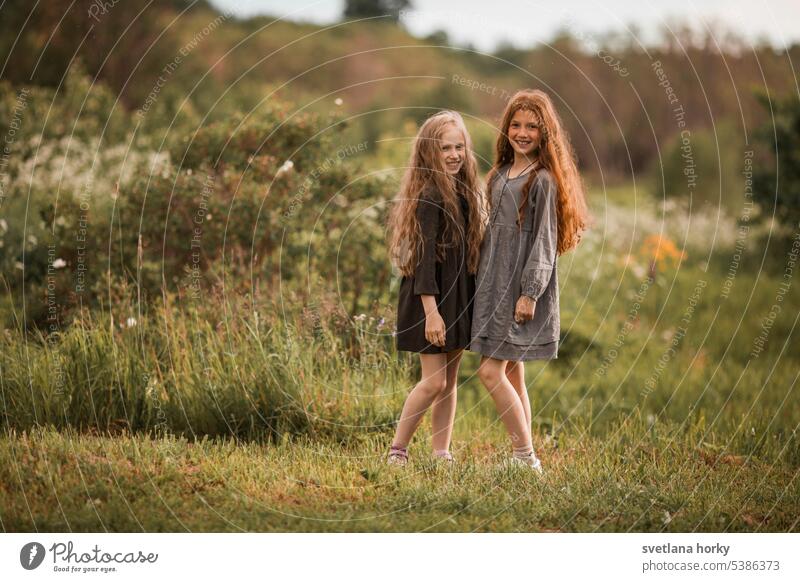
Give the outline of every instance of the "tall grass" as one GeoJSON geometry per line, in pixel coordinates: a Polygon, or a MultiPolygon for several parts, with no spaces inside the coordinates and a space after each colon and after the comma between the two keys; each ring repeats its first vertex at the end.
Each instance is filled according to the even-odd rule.
{"type": "MultiPolygon", "coordinates": [[[[376,312],[354,317],[334,307],[337,299],[285,296],[281,302],[257,301],[227,295],[195,301],[170,296],[140,314],[131,299],[121,300],[110,310],[85,313],[54,339],[7,329],[0,338],[0,424],[22,431],[35,426],[73,427],[83,431],[115,432],[121,429],[158,435],[209,436],[275,440],[302,435],[337,442],[365,439],[379,433],[387,441],[409,388],[418,377],[416,355],[396,353],[391,322],[380,321],[377,312],[391,312],[391,306],[377,306],[376,312]]],[[[643,241],[654,228],[630,229],[630,238],[622,240],[597,227],[576,250],[560,260],[562,337],[558,360],[525,365],[536,431],[556,437],[566,433],[616,439],[619,424],[639,415],[648,426],[681,432],[702,430],[703,447],[800,463],[797,428],[800,424],[800,408],[795,406],[800,359],[796,348],[800,285],[793,284],[780,296],[781,314],[765,324],[782,287],[786,252],[772,253],[749,240],[733,279],[729,279],[732,247],[704,253],[699,238],[680,248],[680,259],[649,264],[643,241]]],[[[479,355],[467,352],[461,362],[458,415],[461,423],[498,421],[493,403],[475,376],[479,355]]],[[[609,206],[610,228],[638,218],[629,208],[609,206]]]]}
{"type": "Polygon", "coordinates": [[[221,435],[251,439],[272,439],[303,434],[338,439],[390,427],[406,391],[407,364],[395,354],[390,336],[368,330],[363,322],[355,322],[347,334],[336,334],[329,323],[297,314],[288,319],[279,317],[274,306],[261,305],[255,312],[240,301],[234,306],[212,301],[201,307],[177,308],[174,303],[158,306],[139,318],[86,312],[62,334],[50,338],[7,332],[0,340],[0,382],[3,426],[25,429],[35,426],[73,427],[110,433],[120,429],[156,434],[171,433],[188,436],[221,435]]]}

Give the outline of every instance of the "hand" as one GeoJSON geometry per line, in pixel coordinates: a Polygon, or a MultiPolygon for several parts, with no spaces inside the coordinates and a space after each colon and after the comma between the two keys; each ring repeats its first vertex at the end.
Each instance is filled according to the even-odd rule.
{"type": "Polygon", "coordinates": [[[528,296],[522,295],[519,298],[516,304],[514,318],[517,323],[523,323],[532,319],[534,314],[536,302],[528,296]]]}
{"type": "Polygon", "coordinates": [[[439,347],[443,347],[445,344],[445,324],[443,319],[438,312],[434,312],[426,316],[425,333],[425,337],[430,343],[439,347]]]}

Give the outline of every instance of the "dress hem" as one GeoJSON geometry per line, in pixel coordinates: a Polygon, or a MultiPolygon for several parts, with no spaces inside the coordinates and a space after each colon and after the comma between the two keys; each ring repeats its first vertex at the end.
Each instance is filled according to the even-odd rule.
{"type": "Polygon", "coordinates": [[[424,348],[422,350],[407,348],[396,346],[396,350],[399,352],[420,353],[423,354],[443,354],[448,353],[459,350],[465,350],[469,348],[470,344],[469,343],[465,345],[449,348],[446,346],[443,348],[439,348],[435,346],[436,350],[432,349],[424,348]]]}
{"type": "Polygon", "coordinates": [[[488,336],[482,335],[478,338],[483,341],[488,341],[496,343],[499,342],[504,342],[521,348],[528,347],[536,347],[546,345],[560,340],[560,332],[559,334],[549,337],[537,337],[534,341],[536,343],[515,343],[510,339],[508,335],[504,336],[496,336],[490,335],[488,336]]]}
{"type": "Polygon", "coordinates": [[[473,339],[469,346],[469,350],[485,356],[501,360],[516,361],[550,360],[558,358],[558,351],[559,343],[557,340],[545,344],[522,346],[517,345],[501,340],[493,340],[489,338],[484,337],[473,339]]]}

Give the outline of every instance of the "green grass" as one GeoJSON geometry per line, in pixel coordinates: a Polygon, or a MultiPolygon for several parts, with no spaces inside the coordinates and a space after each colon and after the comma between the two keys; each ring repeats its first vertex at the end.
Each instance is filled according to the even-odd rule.
{"type": "Polygon", "coordinates": [[[526,364],[536,446],[547,470],[544,478],[498,467],[511,448],[489,397],[475,376],[479,356],[467,352],[462,362],[453,449],[460,462],[450,469],[430,463],[427,427],[412,442],[413,463],[404,470],[391,469],[382,462],[404,399],[419,374],[415,356],[396,353],[390,332],[392,304],[379,306],[361,322],[342,312],[335,296],[309,298],[286,291],[282,304],[230,297],[194,302],[169,301],[140,313],[129,302],[114,306],[113,324],[108,311],[87,314],[54,340],[6,329],[0,336],[0,515],[4,531],[544,531],[797,531],[800,512],[797,384],[800,356],[797,351],[800,284],[782,288],[788,246],[758,247],[755,234],[749,239],[727,296],[723,291],[731,262],[731,238],[719,237],[715,249],[706,249],[703,230],[716,218],[695,217],[684,238],[679,210],[666,218],[666,232],[686,254],[679,264],[665,265],[641,294],[647,258],[640,253],[643,237],[659,232],[659,219],[621,203],[614,205],[576,251],[560,259],[562,338],[558,360],[526,364]],[[781,312],[766,326],[771,307],[780,300],[781,312]],[[121,325],[130,315],[138,318],[135,326],[121,325]],[[760,337],[764,339],[761,352],[752,351],[760,337]]]}
{"type": "Polygon", "coordinates": [[[476,431],[457,427],[455,452],[459,461],[451,467],[430,461],[424,435],[412,448],[412,462],[405,468],[389,467],[382,460],[387,438],[374,437],[343,446],[303,439],[270,445],[206,439],[195,442],[169,437],[153,440],[139,436],[98,437],[40,429],[27,434],[16,433],[0,440],[1,519],[5,531],[406,531],[797,531],[800,484],[796,468],[785,463],[781,454],[772,459],[724,454],[700,441],[703,428],[684,430],[648,426],[637,419],[620,425],[610,439],[588,438],[578,430],[564,432],[558,440],[537,435],[536,442],[546,470],[545,476],[500,465],[507,447],[499,427],[487,424],[476,431]]]}
{"type": "Polygon", "coordinates": [[[211,301],[198,309],[159,308],[138,319],[135,326],[125,325],[127,314],[114,316],[113,331],[109,314],[88,314],[52,340],[8,332],[0,338],[0,401],[3,410],[0,426],[24,429],[40,426],[107,431],[127,430],[158,435],[168,433],[190,437],[227,435],[250,439],[306,434],[320,438],[339,439],[350,437],[355,427],[376,431],[393,423],[396,410],[401,406],[408,374],[407,364],[395,360],[390,338],[367,333],[361,325],[348,323],[347,330],[337,334],[331,321],[319,326],[313,318],[299,314],[289,319],[279,319],[275,305],[261,305],[268,318],[247,310],[247,301],[237,303],[235,317],[225,317],[221,304],[211,301]]]}

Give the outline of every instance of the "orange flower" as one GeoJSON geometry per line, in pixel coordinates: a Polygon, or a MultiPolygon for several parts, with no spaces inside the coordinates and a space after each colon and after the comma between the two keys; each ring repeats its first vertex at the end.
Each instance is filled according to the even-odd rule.
{"type": "Polygon", "coordinates": [[[676,244],[669,238],[661,235],[649,235],[644,241],[640,249],[639,254],[650,261],[652,272],[656,269],[660,271],[664,271],[670,266],[676,266],[682,259],[686,258],[686,254],[681,250],[677,248],[676,244]]]}

